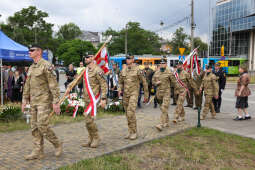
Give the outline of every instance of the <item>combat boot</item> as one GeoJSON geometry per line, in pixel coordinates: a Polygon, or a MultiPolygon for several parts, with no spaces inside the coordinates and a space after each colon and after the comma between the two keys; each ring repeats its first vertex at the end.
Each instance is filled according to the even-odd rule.
{"type": "Polygon", "coordinates": [[[26,161],[27,160],[42,159],[44,158],[44,154],[43,151],[37,150],[33,150],[29,155],[25,156],[26,161]]]}
{"type": "Polygon", "coordinates": [[[162,131],[163,130],[163,126],[160,124],[155,126],[158,131],[162,131]]]}
{"type": "Polygon", "coordinates": [[[173,123],[177,123],[178,121],[179,120],[175,119],[174,118],[173,123]]]}
{"type": "Polygon", "coordinates": [[[134,140],[137,139],[137,133],[132,133],[129,138],[130,140],[134,140]]]}
{"type": "Polygon", "coordinates": [[[58,157],[62,154],[63,150],[63,145],[60,141],[60,145],[59,143],[58,147],[55,148],[55,156],[58,157]]]}
{"type": "Polygon", "coordinates": [[[81,144],[82,147],[90,147],[90,146],[92,142],[92,138],[89,134],[89,141],[86,143],[81,144]]]}
{"type": "Polygon", "coordinates": [[[131,135],[130,132],[129,134],[125,136],[125,139],[129,139],[131,135]]]}
{"type": "Polygon", "coordinates": [[[185,119],[184,117],[180,117],[179,121],[181,122],[186,120],[185,119]]]}
{"type": "Polygon", "coordinates": [[[91,148],[97,148],[100,142],[100,138],[99,137],[95,137],[94,139],[93,137],[92,143],[90,145],[91,148]]]}
{"type": "Polygon", "coordinates": [[[170,123],[165,123],[164,122],[163,127],[170,127],[169,124],[170,123]]]}

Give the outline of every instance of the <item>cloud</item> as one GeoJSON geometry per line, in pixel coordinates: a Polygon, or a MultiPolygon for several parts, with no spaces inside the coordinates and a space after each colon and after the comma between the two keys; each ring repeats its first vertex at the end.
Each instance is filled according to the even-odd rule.
{"type": "MultiPolygon", "coordinates": [[[[54,29],[56,31],[58,27],[69,22],[73,22],[79,26],[82,30],[99,31],[104,31],[109,27],[118,30],[122,29],[128,21],[133,21],[140,22],[142,27],[153,31],[160,28],[159,24],[161,20],[167,25],[170,25],[183,18],[190,15],[190,0],[117,0],[101,0],[97,1],[93,0],[72,0],[68,1],[58,0],[1,0],[0,10],[2,15],[0,21],[7,19],[7,17],[12,15],[23,8],[33,5],[49,14],[47,21],[55,24],[54,29]]],[[[195,20],[197,25],[197,29],[196,31],[198,35],[206,34],[208,31],[208,0],[195,0],[195,20]]],[[[183,26],[188,34],[189,30],[189,23],[184,22],[164,32],[171,34],[180,26],[183,26]]]]}

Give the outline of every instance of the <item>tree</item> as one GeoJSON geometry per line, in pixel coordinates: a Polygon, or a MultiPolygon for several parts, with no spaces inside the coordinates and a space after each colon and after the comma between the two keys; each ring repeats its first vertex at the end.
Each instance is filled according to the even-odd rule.
{"type": "Polygon", "coordinates": [[[206,42],[205,44],[200,38],[201,37],[195,37],[194,40],[194,47],[198,47],[199,46],[198,52],[200,57],[206,57],[207,55],[208,46],[206,42]]]}
{"type": "Polygon", "coordinates": [[[82,58],[87,52],[95,54],[96,50],[92,44],[91,42],[84,41],[77,39],[74,40],[73,40],[65,41],[67,42],[61,44],[57,50],[57,56],[58,56],[60,60],[64,61],[64,65],[66,66],[72,63],[76,65],[78,65],[82,58]]]}
{"type": "Polygon", "coordinates": [[[186,55],[190,53],[190,48],[189,48],[187,40],[189,39],[189,37],[185,32],[184,34],[184,30],[181,26],[180,28],[178,28],[175,32],[171,41],[170,40],[170,44],[172,47],[172,51],[171,53],[176,55],[180,54],[179,49],[180,48],[184,48],[186,49],[184,53],[185,55],[186,53],[186,55]]]}
{"type": "Polygon", "coordinates": [[[67,24],[66,24],[60,27],[59,32],[58,30],[57,36],[59,39],[70,40],[74,39],[81,35],[82,33],[79,27],[73,23],[69,23],[67,24]]]}
{"type": "MultiPolygon", "coordinates": [[[[140,55],[143,54],[158,54],[161,52],[159,51],[160,47],[159,39],[158,35],[153,32],[144,29],[140,27],[140,23],[136,22],[130,22],[128,23],[127,24],[127,35],[128,53],[140,55]]],[[[126,29],[123,28],[121,31],[115,31],[110,28],[103,34],[106,35],[113,35],[113,38],[111,42],[108,46],[108,48],[112,56],[113,55],[122,53],[125,53],[125,39],[126,29]]]]}
{"type": "Polygon", "coordinates": [[[24,8],[20,11],[16,12],[13,16],[8,17],[7,24],[1,24],[2,29],[9,37],[22,44],[28,46],[32,44],[36,43],[40,44],[43,48],[48,48],[48,43],[52,38],[53,29],[52,31],[53,24],[49,23],[47,23],[44,19],[48,17],[48,13],[42,11],[37,9],[35,6],[29,6],[28,8],[24,8]]]}

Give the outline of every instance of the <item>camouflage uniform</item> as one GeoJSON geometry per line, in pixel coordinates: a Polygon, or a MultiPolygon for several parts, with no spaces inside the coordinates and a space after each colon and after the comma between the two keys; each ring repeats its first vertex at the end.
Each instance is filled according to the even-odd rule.
{"type": "MultiPolygon", "coordinates": [[[[195,83],[195,87],[198,91],[202,83],[203,78],[205,74],[205,72],[201,70],[200,74],[199,75],[195,73],[193,79],[194,85],[195,83]]],[[[197,109],[199,107],[200,108],[202,107],[202,103],[203,93],[198,93],[200,94],[195,93],[195,105],[197,109]]]]}
{"type": "Polygon", "coordinates": [[[213,118],[217,115],[216,114],[212,100],[212,99],[214,96],[218,96],[219,86],[217,82],[217,80],[216,76],[212,73],[206,73],[203,79],[200,89],[202,89],[204,90],[205,100],[203,112],[201,119],[204,119],[208,113],[210,108],[211,113],[213,118]]]}
{"type": "Polygon", "coordinates": [[[156,126],[158,128],[156,129],[162,130],[162,126],[163,127],[169,126],[168,107],[169,109],[170,99],[170,93],[171,95],[170,88],[170,84],[172,84],[173,78],[174,78],[172,72],[168,69],[167,68],[164,72],[158,71],[157,70],[153,76],[152,81],[152,82],[154,86],[157,86],[157,91],[156,96],[157,100],[160,105],[160,109],[162,113],[160,119],[160,124],[156,126]],[[160,82],[160,84],[156,84],[159,80],[160,82]]]}
{"type": "Polygon", "coordinates": [[[190,74],[188,74],[185,70],[181,70],[181,71],[179,74],[177,71],[180,80],[185,84],[186,88],[181,86],[176,79],[175,87],[175,91],[178,96],[177,102],[177,106],[175,110],[175,119],[172,121],[175,123],[177,123],[178,119],[180,121],[184,121],[185,113],[183,105],[186,95],[188,95],[186,89],[189,85],[190,87],[192,83],[191,81],[190,74]]]}
{"type": "Polygon", "coordinates": [[[23,103],[28,102],[30,103],[30,113],[32,117],[31,120],[31,125],[34,147],[34,149],[31,155],[25,159],[36,159],[38,155],[43,155],[43,151],[44,137],[53,144],[55,148],[63,147],[62,145],[53,131],[49,126],[49,115],[52,111],[52,103],[57,104],[60,99],[60,91],[57,83],[53,65],[47,61],[41,58],[37,63],[33,63],[30,67],[27,75],[27,79],[24,87],[23,96],[23,103]]]}
{"type": "MultiPolygon", "coordinates": [[[[95,65],[91,68],[87,67],[88,69],[88,71],[89,83],[95,96],[99,93],[101,93],[101,99],[106,99],[107,91],[107,84],[105,79],[104,76],[103,78],[104,74],[102,70],[99,66],[95,65]]],[[[98,130],[93,117],[92,118],[90,114],[86,115],[85,116],[85,121],[86,127],[88,131],[89,137],[89,141],[87,144],[83,144],[82,146],[87,147],[97,147],[100,139],[99,138],[98,130]]],[[[83,78],[84,92],[84,96],[85,106],[84,108],[86,109],[90,102],[90,99],[88,93],[86,89],[86,85],[83,78]]]]}
{"type": "Polygon", "coordinates": [[[142,81],[144,89],[144,98],[148,98],[148,88],[147,83],[145,79],[141,70],[139,70],[138,66],[137,66],[133,64],[131,66],[127,66],[121,71],[119,79],[119,87],[118,91],[123,91],[123,105],[125,110],[128,123],[128,128],[129,134],[127,138],[131,139],[131,135],[132,136],[135,136],[132,139],[136,139],[137,127],[135,112],[135,111],[137,104],[139,92],[140,81],[142,81]]]}
{"type": "Polygon", "coordinates": [[[150,93],[151,95],[152,81],[152,77],[154,72],[151,68],[145,69],[147,68],[143,69],[143,72],[147,82],[148,86],[149,95],[150,93]]]}

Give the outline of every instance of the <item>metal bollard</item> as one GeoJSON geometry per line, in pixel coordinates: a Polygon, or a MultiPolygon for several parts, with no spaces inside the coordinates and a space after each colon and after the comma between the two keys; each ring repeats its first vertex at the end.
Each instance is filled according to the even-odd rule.
{"type": "Polygon", "coordinates": [[[197,128],[200,128],[201,126],[200,119],[200,115],[201,109],[202,108],[198,107],[198,119],[197,128]]]}

